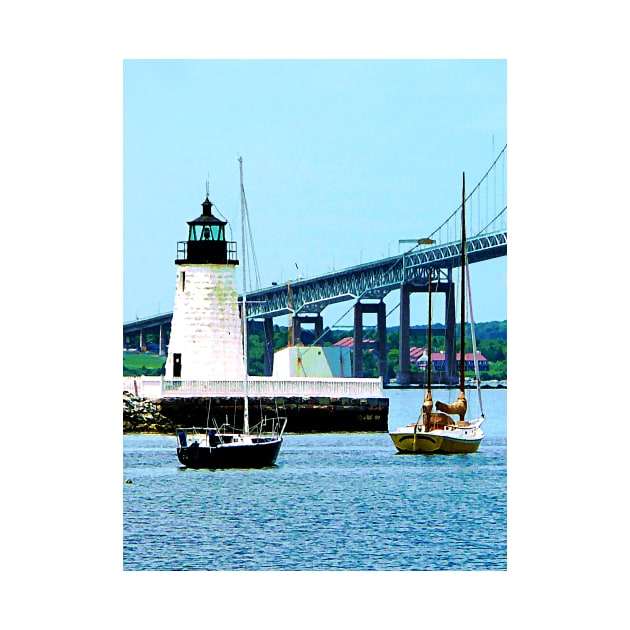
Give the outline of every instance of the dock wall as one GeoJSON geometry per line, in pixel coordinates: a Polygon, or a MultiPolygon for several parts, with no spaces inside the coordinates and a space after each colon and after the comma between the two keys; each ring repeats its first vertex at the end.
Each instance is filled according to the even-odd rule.
{"type": "MultiPolygon", "coordinates": [[[[385,398],[362,399],[346,398],[335,399],[327,397],[305,398],[286,397],[276,399],[268,398],[250,399],[249,410],[249,420],[251,427],[259,422],[262,417],[278,414],[287,417],[286,433],[364,432],[387,432],[388,426],[389,399],[385,398]]],[[[155,402],[158,412],[176,426],[205,426],[208,419],[214,419],[218,425],[226,423],[232,426],[243,427],[243,399],[215,397],[211,398],[180,397],[178,398],[165,398],[155,402]]]]}
{"type": "MultiPolygon", "coordinates": [[[[262,377],[248,379],[250,426],[256,424],[262,417],[278,413],[287,417],[286,432],[291,433],[351,432],[386,432],[388,428],[389,399],[383,396],[381,379],[357,379],[339,378],[321,379],[291,378],[279,380],[262,377]]],[[[127,433],[140,432],[171,432],[174,426],[205,426],[209,416],[219,424],[227,423],[238,428],[243,423],[243,382],[235,380],[215,381],[166,381],[158,377],[139,377],[123,379],[124,405],[123,431],[127,433]]]]}

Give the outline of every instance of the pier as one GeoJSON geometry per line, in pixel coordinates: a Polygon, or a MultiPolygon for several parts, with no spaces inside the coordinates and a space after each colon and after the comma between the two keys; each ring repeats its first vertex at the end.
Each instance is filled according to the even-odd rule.
{"type": "MultiPolygon", "coordinates": [[[[308,397],[358,398],[381,397],[382,383],[380,378],[356,379],[352,378],[316,378],[294,377],[283,379],[250,376],[248,380],[248,394],[253,397],[308,397]]],[[[187,397],[191,396],[206,397],[242,398],[244,394],[244,384],[242,380],[215,380],[197,381],[169,380],[158,377],[123,377],[123,391],[127,391],[141,397],[152,399],[187,397]]]]}
{"type": "MultiPolygon", "coordinates": [[[[248,382],[248,393],[250,397],[250,415],[254,424],[263,416],[272,413],[278,406],[287,418],[287,431],[293,433],[312,433],[337,431],[352,432],[386,432],[388,428],[389,399],[382,396],[382,382],[380,378],[366,379],[340,378],[302,378],[273,379],[262,377],[249,377],[248,382]]],[[[242,422],[244,387],[242,380],[193,381],[171,381],[158,377],[128,377],[123,379],[123,390],[140,399],[150,401],[161,415],[165,416],[173,425],[192,426],[210,415],[220,423],[226,421],[237,424],[242,422]]]]}

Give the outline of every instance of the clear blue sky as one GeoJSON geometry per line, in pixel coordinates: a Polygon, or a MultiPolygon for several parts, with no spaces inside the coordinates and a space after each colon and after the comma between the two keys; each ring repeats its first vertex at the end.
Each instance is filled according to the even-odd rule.
{"type": "MultiPolygon", "coordinates": [[[[240,203],[238,157],[243,156],[244,180],[262,286],[294,278],[298,275],[312,276],[399,252],[398,240],[428,235],[457,207],[461,199],[461,172],[465,171],[470,188],[479,181],[507,140],[507,65],[505,60],[358,60],[258,60],[158,61],[126,60],[123,73],[124,140],[124,321],[172,310],[174,300],[176,243],[186,239],[187,221],[199,216],[208,176],[211,199],[231,225],[240,252],[240,203]]],[[[476,321],[507,319],[505,258],[472,266],[476,321]]],[[[324,310],[325,324],[332,325],[350,307],[350,303],[324,310]]],[[[425,308],[414,308],[412,301],[412,323],[425,323],[425,308]]],[[[389,306],[397,302],[397,292],[387,297],[389,306]]],[[[397,315],[387,324],[396,325],[397,315]]]]}

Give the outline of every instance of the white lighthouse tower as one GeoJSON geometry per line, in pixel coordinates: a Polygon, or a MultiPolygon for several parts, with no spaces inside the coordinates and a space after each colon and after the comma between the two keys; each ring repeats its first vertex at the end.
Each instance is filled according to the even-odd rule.
{"type": "Polygon", "coordinates": [[[165,366],[165,379],[204,380],[244,379],[241,321],[237,302],[236,275],[236,243],[225,239],[225,222],[212,215],[212,205],[207,192],[206,198],[202,205],[203,212],[198,218],[188,222],[188,241],[178,242],[176,288],[167,360],[165,366]]]}

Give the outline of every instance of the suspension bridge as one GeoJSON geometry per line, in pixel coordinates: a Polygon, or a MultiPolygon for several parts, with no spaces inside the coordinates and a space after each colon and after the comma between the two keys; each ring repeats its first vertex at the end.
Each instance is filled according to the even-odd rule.
{"type": "MultiPolygon", "coordinates": [[[[353,373],[355,377],[363,377],[363,313],[377,313],[377,340],[376,349],[380,374],[387,383],[386,313],[383,299],[393,291],[400,291],[399,365],[396,380],[401,386],[410,382],[409,330],[410,316],[410,295],[415,292],[428,292],[429,269],[433,269],[432,291],[445,293],[445,350],[447,375],[455,374],[455,291],[451,270],[461,265],[461,204],[427,237],[409,242],[411,247],[403,253],[314,277],[301,279],[248,292],[248,319],[262,320],[265,332],[265,374],[270,375],[273,367],[273,321],[275,317],[290,316],[292,343],[300,343],[301,327],[306,324],[315,324],[315,342],[324,335],[322,311],[330,305],[350,300],[354,301],[354,346],[353,373]]],[[[507,255],[507,210],[506,187],[507,146],[506,144],[483,176],[465,197],[468,261],[472,264],[507,255]]],[[[148,332],[156,332],[159,338],[159,352],[163,355],[172,316],[171,312],[123,323],[123,340],[138,338],[140,347],[148,332]]]]}

